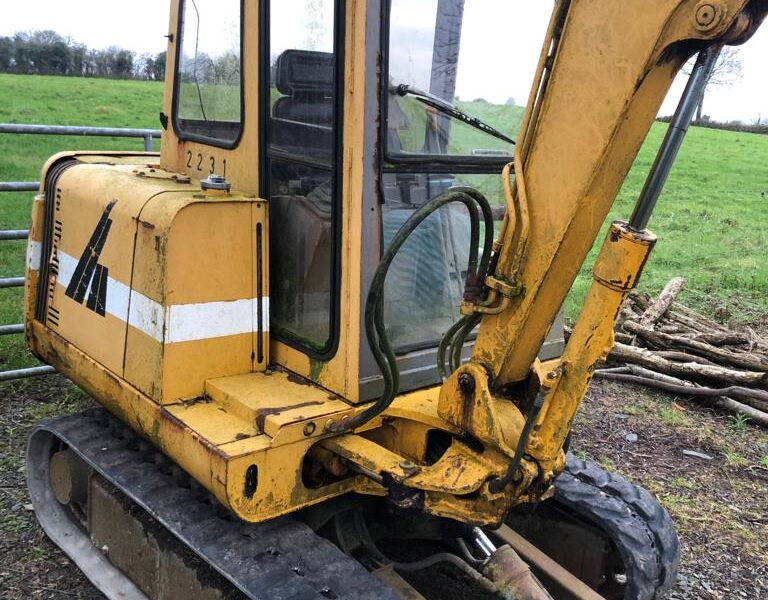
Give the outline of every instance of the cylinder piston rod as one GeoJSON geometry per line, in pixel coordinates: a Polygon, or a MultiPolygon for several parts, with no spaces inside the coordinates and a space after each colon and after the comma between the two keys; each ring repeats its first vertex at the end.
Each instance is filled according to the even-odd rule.
{"type": "Polygon", "coordinates": [[[704,91],[722,49],[722,45],[711,46],[700,52],[674,115],[671,121],[652,168],[649,174],[629,222],[629,227],[635,231],[643,231],[646,227],[685,137],[696,109],[703,97],[704,91]]]}
{"type": "Polygon", "coordinates": [[[471,537],[473,542],[476,547],[484,556],[484,558],[489,558],[496,552],[497,548],[484,532],[478,527],[474,527],[471,531],[471,537]]]}

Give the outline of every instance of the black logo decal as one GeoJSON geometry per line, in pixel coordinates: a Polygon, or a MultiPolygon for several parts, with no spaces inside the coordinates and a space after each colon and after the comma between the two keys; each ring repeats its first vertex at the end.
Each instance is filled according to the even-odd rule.
{"type": "Polygon", "coordinates": [[[109,215],[116,201],[112,200],[106,207],[88,243],[79,260],[65,294],[77,302],[82,304],[86,295],[90,290],[86,304],[87,308],[102,316],[105,314],[108,274],[108,269],[98,262],[112,224],[109,215]]]}

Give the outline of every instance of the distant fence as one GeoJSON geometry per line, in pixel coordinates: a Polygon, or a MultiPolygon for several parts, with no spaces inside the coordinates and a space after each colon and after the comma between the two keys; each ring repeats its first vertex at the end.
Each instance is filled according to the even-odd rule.
{"type": "MultiPolygon", "coordinates": [[[[152,151],[154,140],[159,138],[161,134],[160,130],[144,129],[67,126],[33,125],[28,124],[0,124],[0,134],[19,134],[102,137],[144,139],[144,151],[152,151]]],[[[34,367],[8,371],[0,371],[0,382],[37,376],[56,372],[53,367],[45,365],[34,367]]],[[[0,192],[36,192],[39,188],[39,182],[0,182],[0,192]]],[[[11,240],[26,240],[29,234],[29,230],[0,230],[0,242],[11,240]]],[[[25,278],[23,276],[0,278],[0,292],[4,289],[23,287],[25,278]]],[[[24,334],[24,324],[12,324],[4,325],[0,324],[0,336],[24,334]]],[[[3,207],[0,202],[0,211],[3,207]]]]}

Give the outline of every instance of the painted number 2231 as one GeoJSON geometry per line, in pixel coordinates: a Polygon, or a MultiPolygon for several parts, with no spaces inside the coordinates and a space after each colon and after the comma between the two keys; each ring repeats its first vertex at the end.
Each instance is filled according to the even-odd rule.
{"type": "Polygon", "coordinates": [[[221,172],[217,172],[217,161],[214,156],[206,157],[201,153],[194,154],[190,151],[187,151],[187,160],[186,165],[188,169],[194,169],[199,172],[206,172],[209,174],[218,174],[226,177],[227,169],[227,159],[221,159],[218,163],[220,166],[221,172]]]}

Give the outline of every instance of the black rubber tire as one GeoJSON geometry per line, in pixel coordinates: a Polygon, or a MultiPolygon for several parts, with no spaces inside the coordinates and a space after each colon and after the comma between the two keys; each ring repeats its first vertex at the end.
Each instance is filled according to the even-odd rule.
{"type": "Polygon", "coordinates": [[[676,583],[680,559],[680,547],[679,540],[673,520],[667,511],[649,491],[642,487],[632,484],[617,474],[611,473],[588,461],[582,460],[570,454],[567,457],[567,471],[572,475],[598,488],[609,495],[620,498],[629,505],[643,518],[654,537],[660,565],[659,590],[662,594],[672,589],[676,583]]]}
{"type": "Polygon", "coordinates": [[[604,531],[613,542],[618,550],[622,560],[627,578],[624,600],[652,600],[660,598],[673,587],[676,580],[679,561],[679,542],[671,519],[666,511],[648,491],[604,470],[596,464],[568,455],[566,470],[555,480],[555,495],[550,501],[563,507],[604,531]]]}

